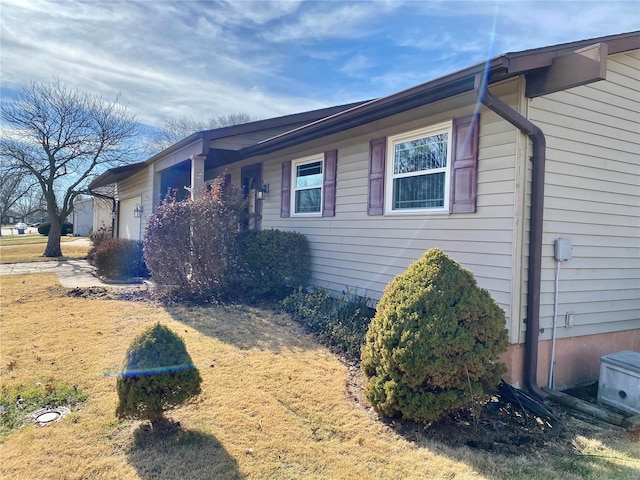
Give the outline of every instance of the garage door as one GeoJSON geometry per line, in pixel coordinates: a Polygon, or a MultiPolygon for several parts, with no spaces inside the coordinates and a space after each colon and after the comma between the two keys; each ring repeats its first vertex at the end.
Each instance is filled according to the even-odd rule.
{"type": "Polygon", "coordinates": [[[141,197],[134,197],[129,199],[123,200],[120,203],[119,220],[119,237],[128,239],[139,240],[141,239],[141,218],[135,218],[134,211],[136,206],[141,203],[141,197]]]}

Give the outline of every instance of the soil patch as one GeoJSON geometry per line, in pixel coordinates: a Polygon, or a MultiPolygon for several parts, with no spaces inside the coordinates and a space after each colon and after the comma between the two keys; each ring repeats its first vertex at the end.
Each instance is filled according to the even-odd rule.
{"type": "MultiPolygon", "coordinates": [[[[409,440],[418,444],[423,444],[435,441],[453,448],[468,447],[473,449],[499,453],[506,456],[551,453],[558,450],[567,451],[573,449],[572,440],[579,435],[603,439],[619,435],[623,431],[618,427],[564,409],[561,405],[552,403],[545,406],[554,418],[539,415],[531,411],[525,406],[506,400],[499,395],[494,396],[487,402],[472,410],[465,410],[449,415],[438,421],[427,425],[401,419],[391,419],[379,418],[364,396],[365,379],[357,363],[341,355],[340,360],[348,366],[350,374],[346,387],[347,396],[360,408],[366,409],[369,415],[378,419],[409,440]]],[[[592,386],[587,392],[593,391],[592,386]]]]}
{"type": "Polygon", "coordinates": [[[133,287],[119,287],[115,288],[103,287],[77,287],[69,289],[65,289],[62,287],[53,287],[49,290],[55,290],[64,289],[67,296],[71,297],[80,298],[106,300],[140,301],[149,302],[154,301],[144,286],[137,286],[133,287]]]}

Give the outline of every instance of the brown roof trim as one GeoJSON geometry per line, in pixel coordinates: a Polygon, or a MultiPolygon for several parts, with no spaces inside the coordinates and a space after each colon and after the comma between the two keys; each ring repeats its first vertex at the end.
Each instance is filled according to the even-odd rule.
{"type": "Polygon", "coordinates": [[[486,73],[491,83],[508,78],[507,63],[505,57],[498,57],[487,62],[478,64],[405,90],[389,96],[374,100],[329,117],[325,118],[263,141],[253,146],[240,150],[243,158],[268,153],[279,150],[364,124],[462,93],[472,91],[476,74],[486,73]]]}
{"type": "Polygon", "coordinates": [[[330,107],[272,118],[225,127],[200,132],[209,140],[217,139],[242,134],[298,123],[308,123],[361,105],[369,101],[360,101],[348,104],[330,107]]]}
{"type": "MultiPolygon", "coordinates": [[[[198,140],[202,140],[205,156],[209,151],[208,144],[211,140],[284,126],[286,125],[312,122],[324,117],[334,115],[342,111],[367,103],[367,101],[361,101],[352,103],[293,114],[226,127],[196,132],[174,144],[143,162],[108,170],[92,181],[89,188],[93,189],[116,183],[133,174],[150,164],[198,140]]],[[[231,158],[240,159],[238,155],[225,156],[225,164],[232,163],[231,158]]]]}
{"type": "Polygon", "coordinates": [[[184,147],[200,139],[203,141],[203,150],[202,154],[206,155],[209,149],[208,143],[212,140],[279,127],[291,124],[302,123],[308,123],[366,103],[368,101],[361,101],[348,104],[330,107],[299,113],[250,122],[247,123],[196,132],[192,134],[146,160],[146,163],[152,163],[159,159],[184,147]]]}
{"type": "Polygon", "coordinates": [[[620,34],[594,38],[561,44],[552,46],[526,50],[519,52],[511,52],[504,55],[509,58],[509,73],[515,74],[546,66],[550,66],[554,58],[597,43],[606,43],[608,48],[608,55],[619,53],[636,49],[640,49],[640,31],[636,31],[620,34]]]}
{"type": "Polygon", "coordinates": [[[488,84],[514,77],[531,70],[548,67],[556,56],[596,43],[607,43],[610,54],[640,48],[640,31],[584,40],[552,46],[505,54],[467,68],[385,97],[371,101],[263,141],[255,145],[239,150],[243,158],[270,153],[368,123],[421,106],[474,90],[475,76],[479,74],[486,75],[488,84]]]}

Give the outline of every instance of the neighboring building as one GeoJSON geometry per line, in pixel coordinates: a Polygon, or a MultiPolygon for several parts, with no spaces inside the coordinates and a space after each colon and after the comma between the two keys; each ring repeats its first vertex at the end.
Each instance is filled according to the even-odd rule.
{"type": "Polygon", "coordinates": [[[112,214],[111,216],[113,202],[111,199],[92,196],[88,197],[77,198],[74,202],[74,209],[69,220],[73,225],[73,236],[89,236],[93,231],[101,228],[112,233],[112,214]]]}
{"type": "Polygon", "coordinates": [[[5,216],[2,217],[2,222],[0,222],[4,225],[13,225],[21,221],[22,221],[23,217],[20,213],[17,212],[12,210],[8,210],[5,215],[5,216]]]}
{"type": "MultiPolygon", "coordinates": [[[[244,189],[258,215],[257,227],[300,231],[310,239],[314,284],[339,292],[348,287],[378,299],[387,283],[430,248],[439,247],[474,274],[480,286],[489,290],[506,314],[511,346],[504,358],[509,368],[508,380],[538,395],[549,376],[554,309],[557,304],[556,386],[597,378],[600,356],[625,349],[640,350],[640,31],[507,54],[387,97],[340,109],[296,128],[279,123],[280,130],[269,125],[277,119],[197,133],[141,164],[108,171],[95,181],[92,188],[115,184],[121,218],[128,219],[138,204],[144,212],[133,229],[138,236],[167,188],[193,187],[196,191],[216,176],[224,175],[244,189]],[[553,249],[558,238],[569,240],[560,242],[557,262],[553,249]]],[[[127,237],[129,230],[120,227],[117,235],[127,237]]]]}
{"type": "Polygon", "coordinates": [[[74,209],[72,213],[71,222],[73,225],[73,236],[88,236],[93,228],[93,217],[94,213],[93,204],[93,197],[78,199],[74,200],[74,209]]]}

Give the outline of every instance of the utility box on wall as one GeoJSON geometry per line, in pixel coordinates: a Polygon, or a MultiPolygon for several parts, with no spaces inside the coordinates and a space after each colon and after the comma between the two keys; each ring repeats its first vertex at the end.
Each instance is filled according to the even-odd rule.
{"type": "Polygon", "coordinates": [[[598,404],[605,404],[633,414],[640,414],[640,353],[627,350],[600,357],[601,363],[597,401],[598,404]]]}

